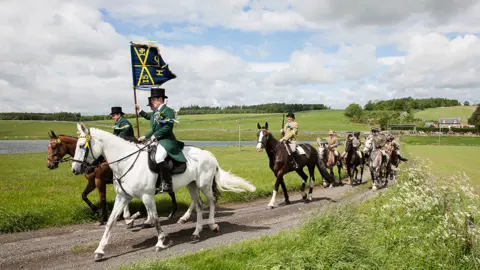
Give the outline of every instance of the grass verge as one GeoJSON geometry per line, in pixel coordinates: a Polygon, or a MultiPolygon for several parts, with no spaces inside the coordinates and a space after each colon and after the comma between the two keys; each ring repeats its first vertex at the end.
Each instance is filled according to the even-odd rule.
{"type": "Polygon", "coordinates": [[[466,215],[471,215],[477,221],[480,217],[480,200],[471,187],[467,176],[459,175],[445,179],[436,178],[431,173],[429,166],[420,160],[415,160],[416,166],[405,171],[401,176],[396,185],[363,204],[359,205],[354,204],[333,206],[323,214],[308,221],[300,228],[275,235],[225,246],[163,261],[145,263],[123,267],[127,269],[288,269],[478,269],[480,265],[480,231],[478,227],[467,222],[466,215]]]}

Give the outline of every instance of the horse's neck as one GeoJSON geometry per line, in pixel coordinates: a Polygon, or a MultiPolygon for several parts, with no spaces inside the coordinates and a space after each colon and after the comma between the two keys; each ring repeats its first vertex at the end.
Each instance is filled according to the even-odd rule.
{"type": "Polygon", "coordinates": [[[274,159],[276,154],[278,150],[278,145],[281,143],[278,141],[270,134],[267,140],[266,147],[265,146],[267,154],[270,160],[274,159]]]}
{"type": "MultiPolygon", "coordinates": [[[[126,141],[112,134],[104,132],[96,132],[96,134],[92,134],[92,137],[98,137],[102,145],[102,153],[98,153],[96,157],[103,156],[106,160],[106,161],[110,163],[116,161],[125,157],[133,153],[139,149],[132,143],[126,141]]],[[[118,163],[112,164],[112,170],[115,170],[115,167],[118,167],[116,171],[120,170],[120,165],[124,165],[124,162],[120,162],[118,163]]],[[[136,155],[134,155],[129,157],[124,161],[128,161],[127,162],[131,159],[135,159],[136,155]]]]}
{"type": "Polygon", "coordinates": [[[66,145],[67,153],[68,154],[72,157],[74,157],[75,153],[76,146],[78,139],[64,136],[59,136],[60,140],[66,145]]]}

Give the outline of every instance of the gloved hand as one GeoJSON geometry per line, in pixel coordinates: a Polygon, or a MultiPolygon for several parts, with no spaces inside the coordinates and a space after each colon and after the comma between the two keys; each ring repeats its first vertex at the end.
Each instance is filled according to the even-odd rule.
{"type": "Polygon", "coordinates": [[[146,137],[144,136],[142,136],[137,139],[139,140],[137,141],[142,142],[146,140],[146,137]]]}

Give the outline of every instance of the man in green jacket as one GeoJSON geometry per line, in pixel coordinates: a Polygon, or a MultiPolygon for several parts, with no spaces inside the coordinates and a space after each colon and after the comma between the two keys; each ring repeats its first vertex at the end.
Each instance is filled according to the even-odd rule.
{"type": "Polygon", "coordinates": [[[112,106],[110,116],[111,114],[112,118],[115,122],[113,134],[122,138],[133,137],[134,137],[134,132],[133,128],[131,124],[127,119],[123,117],[124,115],[123,110],[122,112],[122,107],[113,107],[112,106]]]}
{"type": "MultiPolygon", "coordinates": [[[[153,114],[153,112],[152,113],[148,113],[140,109],[140,106],[137,104],[135,104],[135,108],[138,112],[139,110],[139,115],[148,120],[150,120],[150,119],[153,114]]],[[[151,97],[148,97],[148,104],[146,106],[150,107],[152,111],[156,111],[155,110],[155,108],[151,102],[151,97]]]]}
{"type": "Polygon", "coordinates": [[[175,114],[174,110],[170,108],[164,103],[166,98],[168,98],[165,94],[165,89],[161,88],[151,88],[151,102],[155,110],[153,114],[150,118],[150,122],[152,130],[143,136],[139,138],[139,141],[149,140],[153,135],[158,141],[159,146],[156,153],[156,160],[158,167],[160,170],[159,176],[163,182],[161,188],[157,187],[157,193],[166,192],[173,192],[172,181],[172,177],[170,173],[170,169],[166,161],[167,157],[169,157],[177,162],[183,163],[187,162],[182,152],[179,144],[173,132],[175,114]]]}

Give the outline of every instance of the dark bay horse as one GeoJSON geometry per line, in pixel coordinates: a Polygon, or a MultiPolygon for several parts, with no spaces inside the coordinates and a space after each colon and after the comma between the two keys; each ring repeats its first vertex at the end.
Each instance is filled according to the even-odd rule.
{"type": "Polygon", "coordinates": [[[357,167],[360,166],[361,170],[360,184],[362,182],[365,163],[365,159],[361,157],[358,153],[358,147],[353,146],[353,140],[347,140],[346,143],[345,150],[347,154],[346,157],[346,162],[345,160],[348,176],[348,183],[353,184],[357,182],[358,172],[358,171],[357,167]],[[356,173],[355,174],[354,178],[353,175],[354,173],[356,173]],[[353,180],[352,182],[352,176],[353,180]]]}
{"type": "Polygon", "coordinates": [[[280,185],[283,191],[285,199],[285,204],[290,204],[290,202],[283,176],[291,171],[295,171],[302,179],[302,183],[301,188],[303,200],[306,202],[312,201],[312,192],[315,184],[314,171],[316,166],[321,174],[330,184],[334,179],[326,170],[322,160],[319,158],[317,150],[309,144],[298,144],[306,154],[300,154],[297,148],[296,161],[298,165],[297,169],[293,169],[292,161],[293,157],[288,152],[286,143],[281,142],[275,139],[268,129],[268,121],[262,128],[258,122],[257,125],[258,130],[257,135],[257,151],[261,151],[265,148],[269,161],[269,166],[273,172],[276,178],[276,180],[271,200],[268,205],[268,209],[272,209],[275,205],[276,194],[280,185]],[[308,177],[302,169],[307,165],[310,177],[310,187],[308,197],[305,191],[306,182],[308,177]]]}
{"type": "MultiPolygon", "coordinates": [[[[99,224],[102,225],[108,220],[108,213],[106,207],[106,184],[113,184],[113,174],[108,164],[100,164],[94,171],[84,175],[87,181],[87,185],[82,193],[82,198],[94,213],[99,215],[99,224]],[[99,196],[100,212],[98,209],[87,197],[96,187],[98,191],[99,196]]],[[[50,139],[48,147],[47,166],[50,169],[56,169],[60,163],[64,162],[70,160],[64,156],[68,154],[72,159],[75,155],[75,151],[78,138],[64,135],[56,135],[53,130],[49,133],[50,139]]],[[[177,204],[175,194],[172,192],[169,194],[172,200],[172,210],[168,217],[170,219],[174,218],[177,208],[177,204]]],[[[130,216],[128,206],[124,209],[128,212],[124,212],[124,219],[130,216]]]]}

